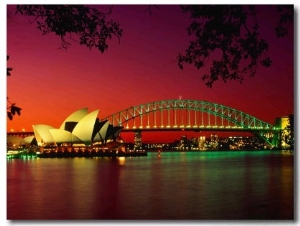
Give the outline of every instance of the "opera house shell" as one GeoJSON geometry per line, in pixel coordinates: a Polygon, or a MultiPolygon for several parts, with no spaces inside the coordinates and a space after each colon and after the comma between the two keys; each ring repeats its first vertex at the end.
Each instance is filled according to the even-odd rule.
{"type": "Polygon", "coordinates": [[[28,146],[32,145],[33,142],[34,144],[34,136],[28,136],[24,138],[18,136],[8,135],[7,138],[7,146],[9,147],[13,147],[28,146]]]}
{"type": "Polygon", "coordinates": [[[66,118],[59,128],[55,128],[49,125],[41,124],[33,125],[33,129],[35,138],[37,142],[38,146],[57,145],[66,144],[70,145],[79,144],[90,145],[99,143],[100,144],[105,144],[111,140],[116,140],[120,133],[123,127],[115,127],[110,125],[109,121],[99,121],[98,117],[99,110],[96,110],[89,113],[87,108],[83,108],[74,112],[66,118]]]}

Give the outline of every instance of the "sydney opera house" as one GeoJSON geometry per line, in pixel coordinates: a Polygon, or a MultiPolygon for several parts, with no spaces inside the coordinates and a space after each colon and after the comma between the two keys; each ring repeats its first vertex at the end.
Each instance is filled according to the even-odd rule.
{"type": "Polygon", "coordinates": [[[39,124],[33,125],[34,136],[27,137],[23,138],[8,136],[8,142],[13,144],[18,143],[18,144],[26,146],[34,142],[40,147],[51,146],[55,146],[68,145],[72,146],[77,145],[82,145],[86,146],[95,145],[105,145],[112,141],[116,141],[123,127],[115,127],[110,124],[109,121],[100,121],[97,117],[100,110],[96,110],[89,113],[87,108],[83,108],[78,110],[74,112],[65,119],[59,128],[55,128],[49,125],[43,124],[39,124]]]}

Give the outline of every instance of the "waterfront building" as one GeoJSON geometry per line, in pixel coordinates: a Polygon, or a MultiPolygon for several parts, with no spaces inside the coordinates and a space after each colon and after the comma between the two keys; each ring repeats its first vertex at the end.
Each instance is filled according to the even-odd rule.
{"type": "Polygon", "coordinates": [[[291,147],[290,146],[287,141],[289,139],[290,139],[291,133],[290,128],[287,127],[290,125],[289,118],[288,116],[283,116],[279,118],[276,118],[275,122],[275,126],[280,128],[281,129],[281,133],[279,135],[278,140],[281,141],[280,145],[283,149],[287,149],[291,147]]]}
{"type": "Polygon", "coordinates": [[[198,146],[199,150],[205,150],[206,148],[206,137],[204,136],[200,136],[198,139],[198,146]]]}
{"type": "Polygon", "coordinates": [[[99,121],[98,117],[99,109],[89,113],[87,108],[83,108],[74,112],[67,117],[63,122],[59,128],[54,128],[53,126],[44,124],[37,124],[33,125],[33,129],[34,135],[26,138],[20,138],[12,136],[8,136],[8,142],[16,145],[22,146],[27,145],[31,143],[34,138],[38,147],[43,147],[47,146],[76,145],[82,145],[86,146],[93,145],[103,145],[109,142],[114,141],[118,138],[121,131],[123,127],[115,127],[110,124],[108,120],[104,121],[99,121]]]}
{"type": "Polygon", "coordinates": [[[211,134],[210,144],[210,148],[213,149],[217,149],[219,142],[218,135],[214,134],[211,134]]]}

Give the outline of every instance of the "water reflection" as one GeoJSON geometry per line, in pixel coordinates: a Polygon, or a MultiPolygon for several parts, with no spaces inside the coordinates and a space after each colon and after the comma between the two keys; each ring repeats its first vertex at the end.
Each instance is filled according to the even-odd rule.
{"type": "Polygon", "coordinates": [[[264,151],[256,152],[200,152],[174,153],[162,152],[159,157],[157,153],[149,153],[148,157],[128,158],[84,158],[62,159],[38,159],[26,161],[16,159],[7,161],[7,207],[8,219],[205,219],[293,219],[293,155],[285,153],[264,151]]]}

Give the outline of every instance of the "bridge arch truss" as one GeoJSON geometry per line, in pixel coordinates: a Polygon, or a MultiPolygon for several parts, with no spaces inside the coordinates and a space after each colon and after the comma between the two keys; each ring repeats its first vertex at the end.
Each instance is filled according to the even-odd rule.
{"type": "Polygon", "coordinates": [[[174,100],[165,100],[142,104],[137,106],[133,106],[124,110],[118,112],[107,117],[101,120],[109,120],[112,125],[117,126],[123,126],[123,131],[130,130],[178,130],[182,129],[199,130],[218,130],[231,131],[235,130],[240,131],[248,131],[252,132],[259,131],[278,131],[279,129],[268,123],[248,114],[230,107],[215,103],[205,101],[191,100],[176,99],[174,100]]]}

